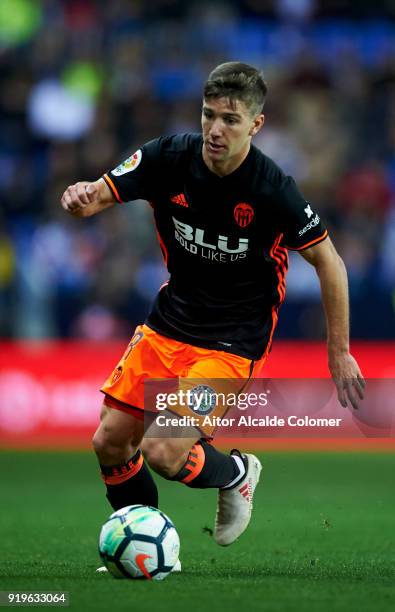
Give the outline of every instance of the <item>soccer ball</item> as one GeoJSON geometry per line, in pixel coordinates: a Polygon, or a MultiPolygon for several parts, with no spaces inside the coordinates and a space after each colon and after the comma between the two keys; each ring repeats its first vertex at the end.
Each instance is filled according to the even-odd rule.
{"type": "Polygon", "coordinates": [[[99,554],[110,573],[116,578],[147,579],[162,580],[168,575],[178,560],[180,545],[178,534],[172,521],[161,511],[153,507],[142,505],[131,505],[114,512],[104,524],[101,530],[99,540],[99,554]]]}

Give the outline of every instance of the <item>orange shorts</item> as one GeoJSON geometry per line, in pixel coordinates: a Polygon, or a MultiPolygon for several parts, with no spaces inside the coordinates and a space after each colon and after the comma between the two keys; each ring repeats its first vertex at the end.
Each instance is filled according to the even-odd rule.
{"type": "MultiPolygon", "coordinates": [[[[101,389],[106,395],[106,403],[112,407],[129,412],[138,418],[143,418],[143,411],[156,412],[155,402],[147,401],[144,385],[145,381],[153,379],[167,379],[171,384],[174,379],[173,391],[178,387],[188,388],[195,384],[203,384],[207,381],[225,379],[227,390],[230,386],[237,387],[238,394],[245,386],[246,382],[261,368],[266,356],[259,361],[255,361],[222,351],[201,348],[162,336],[146,325],[138,326],[124,354],[112,373],[105,382],[101,389]]],[[[180,416],[191,415],[191,408],[187,406],[174,408],[174,412],[180,416]]],[[[228,408],[217,409],[216,416],[222,416],[228,408]]],[[[224,392],[224,388],[215,388],[215,392],[224,392]]]]}

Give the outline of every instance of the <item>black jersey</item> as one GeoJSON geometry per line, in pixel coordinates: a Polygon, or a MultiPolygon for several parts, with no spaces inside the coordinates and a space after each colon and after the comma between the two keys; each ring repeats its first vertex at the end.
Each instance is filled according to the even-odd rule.
{"type": "Polygon", "coordinates": [[[202,137],[196,133],[158,138],[146,144],[119,166],[103,177],[118,201],[125,202],[141,198],[149,201],[153,209],[159,242],[170,276],[169,282],[161,288],[146,322],[148,326],[164,336],[205,348],[225,351],[255,360],[260,358],[270,347],[279,309],[285,295],[285,278],[288,265],[288,249],[302,250],[325,239],[328,234],[318,215],[299,192],[293,179],[285,175],[273,161],[253,146],[242,164],[230,174],[221,178],[210,171],[202,159],[202,137]]]}

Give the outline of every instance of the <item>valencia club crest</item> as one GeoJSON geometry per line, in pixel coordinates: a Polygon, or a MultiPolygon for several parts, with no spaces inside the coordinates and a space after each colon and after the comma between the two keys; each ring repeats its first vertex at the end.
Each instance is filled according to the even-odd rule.
{"type": "Polygon", "coordinates": [[[246,203],[238,203],[234,209],[234,217],[237,223],[241,227],[246,227],[250,224],[254,217],[254,210],[250,204],[246,203]]]}

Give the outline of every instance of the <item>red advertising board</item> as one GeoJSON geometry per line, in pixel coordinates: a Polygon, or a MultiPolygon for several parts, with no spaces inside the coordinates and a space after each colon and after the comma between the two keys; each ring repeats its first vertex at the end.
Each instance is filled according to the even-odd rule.
{"type": "MultiPolygon", "coordinates": [[[[99,390],[101,384],[116,364],[124,349],[121,343],[98,343],[74,341],[64,342],[31,342],[0,342],[0,446],[20,448],[29,447],[47,448],[88,447],[98,422],[102,396],[99,390]]],[[[261,376],[282,378],[287,377],[328,378],[327,362],[325,345],[320,343],[277,342],[261,376]]],[[[371,378],[395,378],[395,343],[355,343],[352,348],[365,376],[371,378]]],[[[286,440],[274,440],[275,446],[287,447],[286,440]]],[[[380,441],[381,446],[391,446],[392,440],[380,441]]],[[[293,446],[302,446],[302,440],[293,441],[293,446]]],[[[343,447],[346,442],[341,439],[336,446],[343,447]]],[[[270,440],[265,439],[265,448],[270,447],[270,440]]],[[[372,445],[372,441],[363,440],[365,446],[372,445]]],[[[314,447],[314,440],[308,443],[314,447]]]]}

